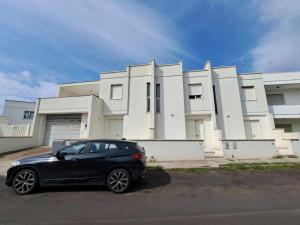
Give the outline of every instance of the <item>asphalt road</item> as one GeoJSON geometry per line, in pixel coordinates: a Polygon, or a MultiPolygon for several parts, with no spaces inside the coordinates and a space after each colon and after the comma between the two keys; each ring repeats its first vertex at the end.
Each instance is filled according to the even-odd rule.
{"type": "Polygon", "coordinates": [[[137,224],[150,225],[154,224],[173,225],[205,224],[224,225],[230,224],[243,225],[269,225],[276,224],[281,225],[300,224],[300,171],[295,169],[290,171],[268,172],[246,172],[222,173],[212,172],[208,174],[174,173],[169,174],[164,171],[156,172],[149,172],[147,180],[135,186],[130,193],[116,195],[109,192],[104,188],[95,186],[83,187],[45,188],[34,194],[23,196],[18,196],[8,187],[4,186],[4,177],[0,178],[0,224],[20,225],[18,224],[39,225],[49,224],[62,225],[69,224],[75,225],[80,224],[84,225],[105,224],[123,224],[132,225],[137,224]]]}

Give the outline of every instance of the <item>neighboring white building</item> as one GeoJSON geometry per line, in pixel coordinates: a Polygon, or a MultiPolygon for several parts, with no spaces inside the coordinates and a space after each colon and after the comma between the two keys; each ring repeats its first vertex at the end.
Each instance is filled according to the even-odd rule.
{"type": "Polygon", "coordinates": [[[2,124],[12,125],[27,124],[31,124],[33,120],[35,107],[35,102],[21,101],[9,100],[5,100],[3,111],[3,116],[0,117],[1,123],[2,124]]]}
{"type": "Polygon", "coordinates": [[[235,149],[240,147],[236,142],[249,140],[266,141],[275,140],[279,154],[293,154],[290,140],[296,140],[300,131],[300,73],[280,73],[266,74],[260,73],[238,74],[235,66],[212,68],[210,62],[206,63],[202,70],[183,71],[181,63],[166,65],[156,65],[153,60],[150,64],[127,66],[124,71],[105,72],[100,74],[100,80],[88,82],[65,84],[59,85],[59,96],[55,98],[48,98],[38,99],[36,104],[33,134],[37,145],[51,145],[54,139],[123,138],[141,140],[145,139],[172,140],[204,140],[204,148],[208,151],[221,155],[225,153],[217,153],[224,145],[226,149],[235,149]]]}

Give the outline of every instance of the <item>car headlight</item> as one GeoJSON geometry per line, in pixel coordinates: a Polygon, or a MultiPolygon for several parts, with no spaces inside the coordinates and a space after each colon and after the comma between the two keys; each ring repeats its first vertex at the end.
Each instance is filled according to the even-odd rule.
{"type": "Polygon", "coordinates": [[[14,161],[10,164],[13,166],[16,166],[20,164],[20,162],[18,161],[14,161]]]}

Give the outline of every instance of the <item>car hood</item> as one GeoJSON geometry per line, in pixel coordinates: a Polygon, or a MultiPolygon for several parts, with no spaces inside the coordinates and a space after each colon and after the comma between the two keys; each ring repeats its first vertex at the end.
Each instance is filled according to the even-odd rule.
{"type": "Polygon", "coordinates": [[[57,159],[53,154],[49,153],[48,154],[44,154],[35,156],[28,157],[17,160],[21,164],[29,164],[43,162],[57,161],[57,159]]]}

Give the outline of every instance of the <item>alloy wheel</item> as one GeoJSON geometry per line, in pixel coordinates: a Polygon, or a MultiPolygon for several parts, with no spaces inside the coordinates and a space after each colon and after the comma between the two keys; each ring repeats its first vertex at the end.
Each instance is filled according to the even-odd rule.
{"type": "Polygon", "coordinates": [[[19,194],[26,194],[30,192],[34,189],[36,182],[36,177],[33,171],[29,170],[22,170],[24,171],[20,171],[15,177],[13,183],[13,187],[16,193],[19,194]]]}
{"type": "Polygon", "coordinates": [[[109,189],[115,193],[121,193],[125,192],[128,188],[130,184],[130,176],[128,172],[124,169],[118,169],[111,172],[107,180],[109,189]]]}

